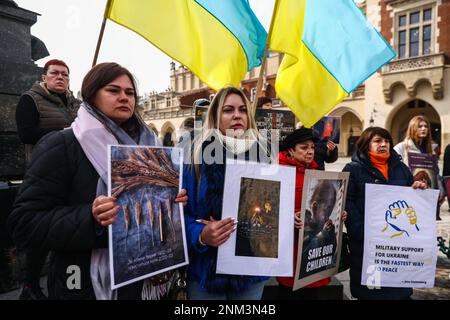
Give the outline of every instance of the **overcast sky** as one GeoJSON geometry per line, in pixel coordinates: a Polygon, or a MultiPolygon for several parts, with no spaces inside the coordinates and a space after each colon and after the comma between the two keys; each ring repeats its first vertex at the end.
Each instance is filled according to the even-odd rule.
{"type": "MultiPolygon", "coordinates": [[[[91,67],[99,32],[101,26],[106,0],[15,0],[20,7],[41,14],[38,18],[37,23],[31,28],[32,34],[44,41],[51,56],[36,61],[39,66],[43,66],[49,59],[56,58],[64,60],[69,66],[71,73],[71,88],[75,93],[79,91],[83,77],[91,67]]],[[[136,34],[108,20],[99,57],[98,62],[115,61],[128,68],[136,77],[138,81],[139,93],[142,95],[153,90],[164,91],[169,85],[169,71],[171,59],[148,42],[136,34]]],[[[250,0],[250,4],[263,25],[268,29],[273,8],[274,0],[250,0]]]]}
{"type": "MultiPolygon", "coordinates": [[[[91,66],[107,0],[14,0],[20,7],[41,14],[31,30],[32,34],[44,41],[51,55],[36,62],[41,67],[50,59],[56,58],[64,60],[69,66],[71,73],[71,89],[76,93],[80,90],[82,79],[89,70],[91,66]]],[[[163,91],[170,85],[169,71],[171,59],[137,34],[108,20],[99,56],[98,62],[115,61],[126,67],[137,77],[140,96],[153,90],[163,91]]],[[[250,0],[251,6],[263,25],[268,30],[275,0],[250,0]]],[[[356,0],[357,3],[364,0],[356,0]]]]}

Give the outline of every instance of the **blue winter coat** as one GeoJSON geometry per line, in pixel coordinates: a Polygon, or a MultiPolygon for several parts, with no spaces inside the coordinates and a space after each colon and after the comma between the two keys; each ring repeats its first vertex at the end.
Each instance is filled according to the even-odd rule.
{"type": "Polygon", "coordinates": [[[365,183],[401,186],[411,186],[413,183],[413,178],[409,169],[404,163],[400,161],[399,155],[391,148],[391,155],[388,161],[388,180],[386,180],[382,173],[371,164],[366,154],[355,153],[352,158],[352,162],[347,164],[342,171],[350,173],[346,204],[346,210],[348,213],[348,218],[345,223],[349,237],[350,259],[350,287],[352,296],[361,299],[381,299],[385,300],[402,299],[407,299],[411,296],[413,292],[411,288],[393,288],[383,287],[380,289],[370,289],[366,286],[361,285],[361,280],[364,240],[365,183]]]}
{"type": "MultiPolygon", "coordinates": [[[[199,282],[200,289],[211,293],[240,292],[246,290],[253,284],[258,282],[267,280],[269,277],[247,276],[216,274],[217,248],[208,246],[201,245],[198,240],[201,232],[205,225],[196,222],[197,219],[202,219],[209,220],[211,216],[216,220],[222,219],[222,204],[224,188],[225,167],[226,152],[224,148],[222,164],[213,163],[209,164],[202,163],[200,181],[199,186],[197,183],[195,167],[191,165],[185,165],[183,175],[183,188],[187,189],[187,194],[189,199],[184,211],[184,213],[189,255],[188,280],[199,282]]],[[[204,143],[203,150],[207,147],[208,143],[204,143]]],[[[248,160],[248,151],[244,158],[248,160]]]]}

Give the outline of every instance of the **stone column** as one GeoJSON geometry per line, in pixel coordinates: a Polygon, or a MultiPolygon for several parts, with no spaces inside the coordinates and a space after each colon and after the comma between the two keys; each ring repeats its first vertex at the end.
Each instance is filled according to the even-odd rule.
{"type": "Polygon", "coordinates": [[[30,34],[30,27],[36,23],[38,14],[19,7],[12,1],[0,1],[0,180],[21,179],[24,173],[25,166],[24,147],[18,137],[15,119],[15,111],[20,95],[31,87],[33,83],[39,79],[41,74],[41,69],[34,63],[33,58],[37,60],[48,55],[45,45],[38,39],[30,34]]]}

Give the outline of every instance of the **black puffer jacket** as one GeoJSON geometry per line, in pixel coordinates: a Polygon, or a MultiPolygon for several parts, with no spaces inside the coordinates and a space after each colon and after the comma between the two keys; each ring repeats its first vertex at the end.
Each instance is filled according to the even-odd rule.
{"type": "Polygon", "coordinates": [[[413,183],[413,178],[411,172],[405,164],[399,160],[398,154],[391,148],[391,155],[388,161],[389,170],[388,171],[389,180],[386,180],[380,171],[373,166],[365,154],[354,154],[351,162],[344,167],[343,171],[350,172],[350,176],[347,194],[346,207],[348,214],[348,218],[345,224],[348,231],[350,251],[350,279],[351,295],[359,299],[408,299],[412,293],[412,288],[385,288],[369,290],[367,286],[361,286],[361,280],[364,240],[364,231],[365,183],[401,186],[411,186],[413,183]]]}
{"type": "Polygon", "coordinates": [[[30,165],[8,221],[9,227],[16,245],[20,248],[42,248],[52,252],[48,277],[49,299],[95,299],[90,278],[90,258],[92,248],[107,247],[107,233],[105,228],[101,237],[96,236],[96,225],[91,213],[91,206],[96,194],[96,187],[99,176],[85,155],[72,130],[67,130],[49,133],[36,145],[30,165]],[[75,283],[73,266],[81,271],[81,288],[69,289],[67,284],[75,283]]]}

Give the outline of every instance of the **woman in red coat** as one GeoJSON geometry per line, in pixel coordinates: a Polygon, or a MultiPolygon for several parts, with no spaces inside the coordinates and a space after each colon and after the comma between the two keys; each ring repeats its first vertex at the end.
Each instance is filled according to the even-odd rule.
{"type": "MultiPolygon", "coordinates": [[[[314,160],[314,145],[317,140],[313,135],[312,130],[304,127],[296,130],[285,139],[280,149],[282,150],[279,154],[279,164],[284,165],[296,166],[295,220],[294,225],[295,229],[294,236],[294,270],[297,264],[298,236],[298,230],[302,229],[301,212],[301,208],[305,169],[315,170],[319,166],[314,160]]],[[[331,282],[331,278],[326,278],[313,283],[303,288],[293,292],[294,277],[276,277],[279,284],[279,290],[278,299],[317,299],[320,297],[318,288],[324,287],[331,282]]],[[[342,215],[342,220],[345,221],[347,215],[345,210],[342,215]]]]}

